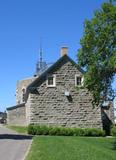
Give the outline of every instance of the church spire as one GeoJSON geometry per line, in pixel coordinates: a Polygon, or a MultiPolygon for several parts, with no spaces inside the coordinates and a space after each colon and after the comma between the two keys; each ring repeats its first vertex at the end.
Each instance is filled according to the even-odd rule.
{"type": "Polygon", "coordinates": [[[48,67],[47,66],[46,62],[43,61],[43,52],[42,43],[42,39],[40,39],[40,43],[39,56],[39,60],[37,61],[36,68],[36,72],[35,76],[38,75],[39,75],[44,71],[46,71],[44,70],[48,67]]]}
{"type": "Polygon", "coordinates": [[[43,57],[42,53],[43,55],[42,44],[42,40],[40,38],[40,68],[42,68],[42,62],[43,58],[42,55],[43,57]]]}

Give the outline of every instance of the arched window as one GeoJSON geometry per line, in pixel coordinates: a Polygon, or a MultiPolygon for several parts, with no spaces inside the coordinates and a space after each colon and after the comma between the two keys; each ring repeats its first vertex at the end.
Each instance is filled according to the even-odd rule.
{"type": "Polygon", "coordinates": [[[25,102],[25,97],[26,89],[24,87],[22,90],[22,102],[25,102]]]}

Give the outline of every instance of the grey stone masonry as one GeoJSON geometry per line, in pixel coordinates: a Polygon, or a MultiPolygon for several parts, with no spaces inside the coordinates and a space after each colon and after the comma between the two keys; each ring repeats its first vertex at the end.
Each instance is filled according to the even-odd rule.
{"type": "Polygon", "coordinates": [[[32,91],[34,92],[29,93],[29,97],[28,98],[26,108],[27,106],[28,115],[27,124],[34,123],[46,125],[61,126],[71,127],[92,128],[102,128],[101,109],[102,108],[96,107],[94,109],[91,103],[92,97],[90,93],[85,89],[82,87],[76,87],[75,84],[75,75],[78,75],[83,76],[82,74],[72,62],[66,57],[55,67],[48,72],[36,83],[35,88],[37,92],[32,91]],[[54,87],[49,87],[46,85],[47,77],[50,73],[50,75],[55,75],[56,79],[56,86],[54,87]],[[65,95],[65,91],[68,91],[70,95],[68,96],[65,95]]]}
{"type": "Polygon", "coordinates": [[[22,104],[15,106],[7,109],[7,123],[8,125],[12,125],[25,126],[26,124],[26,111],[25,104],[22,104]]]}
{"type": "Polygon", "coordinates": [[[16,104],[19,104],[24,103],[23,95],[23,91],[24,89],[24,94],[25,94],[27,86],[37,78],[38,77],[32,77],[25,79],[18,81],[17,80],[16,93],[16,104]]]}

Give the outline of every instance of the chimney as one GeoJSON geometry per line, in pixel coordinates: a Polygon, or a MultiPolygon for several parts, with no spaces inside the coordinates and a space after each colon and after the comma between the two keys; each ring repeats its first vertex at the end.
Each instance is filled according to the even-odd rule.
{"type": "Polygon", "coordinates": [[[68,47],[62,47],[61,50],[61,57],[63,57],[63,56],[68,54],[68,47]]]}

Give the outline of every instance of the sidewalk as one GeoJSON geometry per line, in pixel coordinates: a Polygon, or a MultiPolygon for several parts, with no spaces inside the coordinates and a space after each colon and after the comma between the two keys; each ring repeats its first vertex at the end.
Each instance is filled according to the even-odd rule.
{"type": "Polygon", "coordinates": [[[27,153],[28,149],[29,149],[32,142],[32,137],[27,135],[22,135],[21,133],[21,135],[17,133],[16,132],[4,127],[5,126],[0,125],[0,160],[24,160],[25,156],[27,153]]]}

